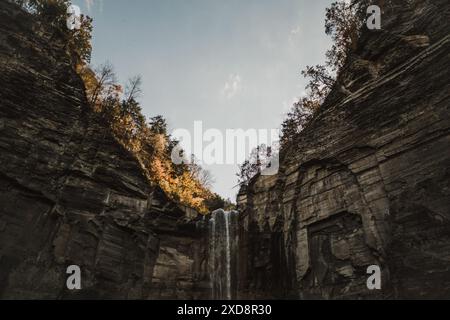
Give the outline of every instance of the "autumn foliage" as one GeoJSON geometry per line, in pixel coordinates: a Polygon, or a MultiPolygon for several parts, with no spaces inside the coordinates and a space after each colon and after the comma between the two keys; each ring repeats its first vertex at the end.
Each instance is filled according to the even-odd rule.
{"type": "Polygon", "coordinates": [[[191,207],[202,213],[209,213],[208,201],[216,196],[208,188],[208,181],[203,179],[205,172],[201,167],[194,163],[186,164],[174,164],[171,159],[171,152],[178,142],[169,135],[165,119],[161,116],[156,116],[147,121],[143,115],[138,100],[140,94],[141,77],[131,78],[125,88],[117,84],[112,66],[107,63],[94,70],[86,66],[78,70],[86,86],[87,96],[93,109],[104,117],[109,125],[116,139],[129,151],[136,157],[150,182],[161,187],[170,198],[186,206],[191,207]]]}
{"type": "Polygon", "coordinates": [[[171,153],[177,142],[167,132],[167,124],[164,118],[160,116],[154,117],[147,121],[141,110],[139,99],[141,92],[141,80],[139,76],[132,78],[125,86],[119,85],[111,66],[108,62],[96,69],[89,67],[91,51],[92,18],[81,15],[81,25],[79,29],[70,30],[66,27],[67,11],[70,1],[66,0],[13,0],[48,26],[61,38],[65,40],[67,52],[71,55],[74,68],[83,80],[88,101],[93,110],[101,115],[108,124],[116,140],[135,156],[150,183],[161,187],[169,197],[181,204],[195,209],[201,213],[209,212],[210,208],[225,203],[222,198],[208,189],[211,179],[210,174],[195,163],[175,165],[171,160],[171,153]]]}

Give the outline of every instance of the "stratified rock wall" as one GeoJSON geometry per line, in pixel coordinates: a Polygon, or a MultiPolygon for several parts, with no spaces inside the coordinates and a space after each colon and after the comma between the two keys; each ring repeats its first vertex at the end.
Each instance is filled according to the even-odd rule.
{"type": "MultiPolygon", "coordinates": [[[[238,196],[240,222],[238,268],[239,298],[450,298],[450,84],[450,5],[447,0],[416,0],[412,1],[384,1],[381,31],[363,31],[356,51],[351,55],[332,92],[318,115],[282,156],[279,175],[255,178],[238,196]],[[382,290],[367,290],[367,269],[371,265],[380,265],[382,272],[382,290]]],[[[72,63],[58,34],[46,28],[16,6],[2,1],[0,9],[0,298],[180,298],[193,299],[210,297],[206,232],[202,221],[192,222],[197,214],[170,201],[159,188],[149,185],[135,159],[115,141],[102,119],[87,106],[83,84],[72,68],[72,63]],[[71,291],[66,288],[66,268],[70,265],[81,266],[83,290],[71,291]]]]}
{"type": "Polygon", "coordinates": [[[106,125],[87,105],[82,82],[73,70],[70,59],[57,33],[45,28],[15,5],[1,1],[0,6],[0,298],[204,298],[209,296],[205,242],[202,235],[189,220],[183,209],[168,199],[160,189],[149,185],[135,159],[114,140],[106,125]],[[82,291],[69,291],[66,287],[66,268],[71,264],[81,266],[82,291]]]}
{"type": "Polygon", "coordinates": [[[356,53],[350,57],[338,82],[319,114],[307,127],[291,148],[282,155],[280,171],[277,176],[256,178],[237,196],[241,212],[240,253],[241,270],[240,297],[279,298],[450,298],[450,292],[450,4],[447,0],[417,0],[413,1],[384,1],[381,31],[363,31],[356,53]],[[382,272],[382,290],[369,291],[366,285],[367,269],[371,265],[380,265],[382,272]]]}

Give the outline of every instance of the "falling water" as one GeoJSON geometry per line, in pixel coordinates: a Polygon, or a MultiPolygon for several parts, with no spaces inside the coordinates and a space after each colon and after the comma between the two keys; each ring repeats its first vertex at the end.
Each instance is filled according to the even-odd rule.
{"type": "Polygon", "coordinates": [[[237,283],[237,246],[238,242],[237,221],[237,212],[233,211],[227,212],[223,210],[217,210],[213,212],[209,221],[209,262],[212,296],[213,299],[231,299],[236,297],[237,283]]]}
{"type": "Polygon", "coordinates": [[[226,240],[226,285],[227,283],[226,289],[227,289],[226,293],[226,297],[229,301],[231,298],[231,254],[230,249],[231,251],[230,241],[231,243],[230,236],[230,221],[229,217],[230,213],[229,212],[225,212],[225,216],[226,240]]]}

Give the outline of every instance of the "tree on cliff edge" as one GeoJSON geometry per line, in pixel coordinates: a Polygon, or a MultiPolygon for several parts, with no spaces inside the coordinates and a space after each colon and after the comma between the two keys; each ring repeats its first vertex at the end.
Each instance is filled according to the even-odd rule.
{"type": "Polygon", "coordinates": [[[332,37],[333,43],[332,47],[326,52],[326,60],[324,65],[308,66],[300,73],[309,81],[306,86],[307,94],[294,104],[282,124],[281,147],[285,146],[290,142],[294,140],[314,114],[321,106],[335,84],[339,74],[348,56],[355,50],[359,34],[364,18],[364,9],[367,4],[365,0],[360,0],[344,1],[334,1],[326,11],[325,26],[325,33],[332,37]]]}
{"type": "Polygon", "coordinates": [[[75,65],[80,63],[85,64],[90,62],[92,49],[91,43],[93,26],[93,20],[89,16],[81,15],[80,18],[80,28],[69,30],[67,27],[67,19],[68,17],[67,10],[71,3],[69,0],[15,0],[14,2],[20,5],[46,24],[53,27],[64,39],[68,50],[74,59],[75,65]]]}

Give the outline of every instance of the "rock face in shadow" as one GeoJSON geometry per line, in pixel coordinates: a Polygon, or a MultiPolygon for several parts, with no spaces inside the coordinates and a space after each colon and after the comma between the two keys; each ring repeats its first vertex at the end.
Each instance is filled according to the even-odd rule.
{"type": "Polygon", "coordinates": [[[238,196],[240,214],[240,296],[248,298],[448,298],[450,294],[450,135],[450,3],[446,1],[385,1],[382,17],[382,30],[363,32],[356,51],[349,59],[337,84],[319,113],[290,148],[282,155],[279,174],[271,177],[256,177],[238,196]],[[370,291],[366,285],[369,265],[378,265],[381,269],[382,289],[370,291]]]}
{"type": "Polygon", "coordinates": [[[134,158],[114,140],[106,124],[87,106],[83,84],[72,68],[70,59],[56,33],[46,29],[15,5],[2,1],[0,5],[0,269],[0,298],[43,298],[48,299],[91,298],[96,299],[107,298],[207,298],[209,293],[204,232],[200,232],[192,221],[196,215],[170,201],[159,188],[150,186],[134,158]],[[66,289],[66,268],[70,265],[80,265],[82,290],[72,291],[66,289]]]}

